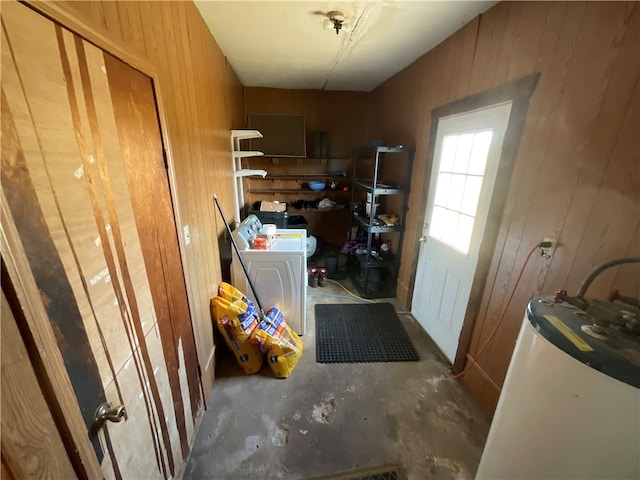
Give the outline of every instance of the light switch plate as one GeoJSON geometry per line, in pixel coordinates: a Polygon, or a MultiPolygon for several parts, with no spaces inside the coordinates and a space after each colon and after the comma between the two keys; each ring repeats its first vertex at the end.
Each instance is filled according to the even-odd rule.
{"type": "Polygon", "coordinates": [[[189,227],[188,225],[184,225],[183,228],[183,232],[185,241],[185,245],[189,245],[191,241],[189,227]]]}

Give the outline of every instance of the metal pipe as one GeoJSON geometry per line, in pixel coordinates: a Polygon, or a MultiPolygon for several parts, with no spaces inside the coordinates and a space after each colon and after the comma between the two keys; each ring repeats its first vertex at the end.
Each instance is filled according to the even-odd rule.
{"type": "Polygon", "coordinates": [[[629,263],[640,263],[640,257],[628,257],[610,261],[600,265],[590,272],[588,276],[584,279],[579,287],[575,297],[583,299],[589,287],[596,277],[605,270],[614,266],[629,263]]]}

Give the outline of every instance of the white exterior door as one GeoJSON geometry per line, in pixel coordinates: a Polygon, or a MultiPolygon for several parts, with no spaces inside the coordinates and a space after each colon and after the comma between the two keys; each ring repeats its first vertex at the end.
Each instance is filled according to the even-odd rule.
{"type": "Polygon", "coordinates": [[[454,361],[476,267],[502,148],[503,141],[511,109],[511,102],[439,119],[427,204],[425,208],[425,221],[413,295],[412,313],[441,349],[450,361],[454,361]]]}

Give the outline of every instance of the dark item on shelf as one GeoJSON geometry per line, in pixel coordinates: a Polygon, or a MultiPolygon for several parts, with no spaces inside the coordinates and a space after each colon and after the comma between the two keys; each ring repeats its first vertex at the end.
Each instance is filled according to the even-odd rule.
{"type": "Polygon", "coordinates": [[[257,216],[263,224],[275,224],[276,228],[285,229],[288,227],[288,211],[278,212],[273,212],[261,211],[260,207],[262,202],[259,201],[252,204],[249,210],[249,214],[253,214],[257,216]]]}

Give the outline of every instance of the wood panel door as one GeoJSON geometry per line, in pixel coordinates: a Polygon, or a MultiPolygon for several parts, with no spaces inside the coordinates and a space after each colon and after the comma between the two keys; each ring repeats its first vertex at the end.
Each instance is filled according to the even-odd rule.
{"type": "Polygon", "coordinates": [[[176,476],[187,457],[202,403],[195,346],[166,172],[152,81],[137,71],[21,4],[5,3],[2,9],[2,171],[2,189],[12,229],[17,232],[33,280],[53,331],[97,457],[106,478],[170,478],[176,476]],[[97,407],[105,401],[126,407],[126,420],[94,430],[91,423],[97,407]]]}

